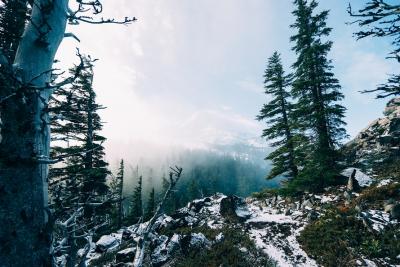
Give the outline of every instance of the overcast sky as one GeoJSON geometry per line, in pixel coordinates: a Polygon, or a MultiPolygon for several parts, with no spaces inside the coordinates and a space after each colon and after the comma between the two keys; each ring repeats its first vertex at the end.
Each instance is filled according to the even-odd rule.
{"type": "MultiPolygon", "coordinates": [[[[263,93],[263,75],[267,59],[276,49],[281,53],[288,71],[295,58],[289,40],[291,33],[289,26],[293,21],[291,13],[293,8],[291,0],[105,0],[104,16],[122,17],[135,15],[139,20],[130,26],[110,25],[82,25],[69,28],[81,39],[81,44],[73,40],[65,40],[60,49],[58,56],[64,66],[71,65],[74,59],[74,47],[79,46],[81,51],[100,59],[96,64],[94,86],[98,96],[98,102],[108,107],[101,115],[105,123],[104,134],[108,139],[107,149],[110,156],[121,157],[138,149],[133,146],[151,144],[201,146],[205,144],[259,136],[264,125],[253,120],[267,98],[263,93]]],[[[346,14],[347,0],[321,0],[320,7],[331,10],[328,24],[333,28],[331,39],[335,42],[330,56],[333,60],[334,70],[341,83],[346,98],[348,133],[353,136],[371,121],[381,116],[385,102],[374,100],[373,95],[362,95],[358,91],[373,88],[387,79],[387,74],[395,73],[397,65],[384,58],[390,50],[390,40],[369,40],[355,41],[351,34],[358,27],[345,25],[352,19],[346,14]]],[[[365,1],[357,0],[350,2],[359,7],[365,1]]]]}

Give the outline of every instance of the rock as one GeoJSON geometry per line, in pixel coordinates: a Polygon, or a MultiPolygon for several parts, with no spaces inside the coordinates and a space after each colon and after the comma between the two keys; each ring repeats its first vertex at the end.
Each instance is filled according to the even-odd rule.
{"type": "Polygon", "coordinates": [[[394,205],[390,212],[390,215],[391,219],[398,219],[396,220],[400,219],[400,204],[398,203],[394,205]]]}
{"type": "Polygon", "coordinates": [[[193,249],[197,249],[208,248],[211,246],[211,242],[201,233],[193,233],[192,232],[191,237],[189,244],[189,247],[193,249]]]}
{"type": "Polygon", "coordinates": [[[354,169],[353,170],[348,180],[347,186],[347,190],[351,192],[354,191],[358,191],[360,190],[360,186],[358,182],[355,178],[357,171],[358,170],[354,169]]]}
{"type": "Polygon", "coordinates": [[[135,256],[136,250],[136,248],[132,247],[131,247],[118,252],[116,255],[116,262],[119,263],[124,263],[133,262],[135,256]]]}
{"type": "Polygon", "coordinates": [[[312,209],[314,206],[313,202],[309,199],[306,199],[302,204],[302,208],[305,209],[307,208],[312,209]]]}
{"type": "Polygon", "coordinates": [[[388,213],[390,213],[393,208],[395,205],[396,204],[385,204],[384,207],[384,211],[388,213]]]}
{"type": "Polygon", "coordinates": [[[224,218],[234,222],[243,222],[247,219],[250,218],[251,214],[247,208],[246,205],[245,201],[243,199],[236,196],[229,196],[224,198],[223,198],[220,203],[220,213],[224,218]]]}
{"type": "Polygon", "coordinates": [[[96,243],[96,251],[102,253],[107,251],[118,246],[119,242],[119,241],[115,236],[111,235],[103,235],[96,243]]]}

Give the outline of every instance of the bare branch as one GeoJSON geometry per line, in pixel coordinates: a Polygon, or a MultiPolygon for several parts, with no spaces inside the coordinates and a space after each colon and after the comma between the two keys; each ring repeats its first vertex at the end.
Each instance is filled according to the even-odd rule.
{"type": "Polygon", "coordinates": [[[153,216],[149,221],[147,225],[142,234],[142,235],[137,244],[135,258],[133,263],[134,267],[141,267],[143,263],[144,255],[146,249],[146,245],[148,237],[156,221],[159,217],[162,209],[177,183],[181,177],[183,169],[177,166],[169,168],[172,170],[169,174],[170,178],[170,184],[156,210],[153,216]]]}

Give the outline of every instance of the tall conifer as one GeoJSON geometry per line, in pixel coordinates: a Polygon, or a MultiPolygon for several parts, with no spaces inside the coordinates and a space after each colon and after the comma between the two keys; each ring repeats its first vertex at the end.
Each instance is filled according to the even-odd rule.
{"type": "Polygon", "coordinates": [[[297,59],[293,66],[295,71],[291,95],[296,99],[295,110],[296,119],[301,130],[309,136],[309,142],[303,145],[307,156],[303,161],[302,179],[296,181],[298,186],[304,186],[313,189],[320,189],[330,183],[337,173],[337,155],[335,150],[340,142],[346,135],[343,121],[345,109],[339,102],[344,98],[338,81],[334,76],[332,62],[328,57],[333,42],[326,40],[332,29],[327,26],[326,21],[330,11],[314,12],[318,5],[315,0],[294,0],[296,8],[293,13],[296,19],[292,27],[298,32],[290,38],[294,45],[293,49],[297,55],[297,59]]]}
{"type": "Polygon", "coordinates": [[[271,179],[282,174],[286,174],[292,178],[297,176],[298,170],[296,163],[295,150],[294,142],[295,138],[292,127],[293,125],[291,115],[292,105],[289,101],[290,96],[286,88],[290,85],[290,76],[285,74],[282,64],[279,52],[274,52],[274,54],[269,58],[267,68],[264,75],[265,81],[265,93],[272,98],[268,103],[264,105],[257,117],[258,120],[266,120],[268,125],[266,129],[263,130],[262,136],[268,140],[272,141],[271,145],[276,148],[275,151],[269,154],[266,159],[273,161],[273,167],[268,177],[271,179]]]}

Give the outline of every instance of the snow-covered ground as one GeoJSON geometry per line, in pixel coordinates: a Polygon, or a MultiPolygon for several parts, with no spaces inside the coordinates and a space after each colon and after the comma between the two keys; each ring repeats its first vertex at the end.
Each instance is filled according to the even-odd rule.
{"type": "Polygon", "coordinates": [[[251,227],[249,233],[251,238],[255,241],[256,245],[274,260],[277,262],[278,266],[286,267],[287,266],[302,266],[306,267],[318,266],[314,260],[308,257],[306,253],[301,248],[296,238],[303,228],[305,223],[300,221],[295,220],[291,217],[302,215],[301,212],[293,213],[291,216],[282,214],[277,214],[277,209],[265,206],[263,207],[259,201],[254,201],[249,204],[249,208],[253,215],[246,223],[251,227]]]}

